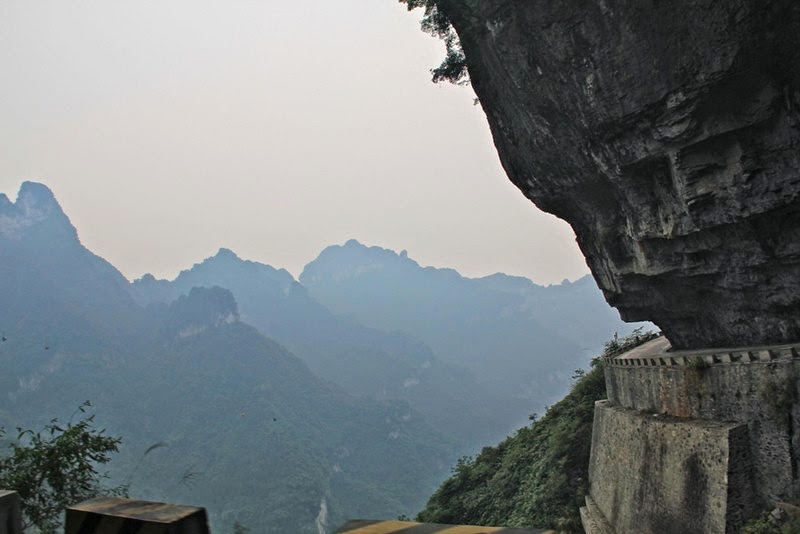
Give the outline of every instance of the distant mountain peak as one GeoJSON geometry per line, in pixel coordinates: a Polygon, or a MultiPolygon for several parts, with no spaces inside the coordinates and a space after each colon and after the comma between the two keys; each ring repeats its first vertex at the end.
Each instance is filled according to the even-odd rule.
{"type": "Polygon", "coordinates": [[[242,259],[234,252],[230,249],[222,247],[212,256],[210,256],[194,264],[191,268],[183,270],[179,273],[177,279],[188,276],[199,271],[206,271],[209,269],[228,268],[231,266],[238,268],[248,263],[248,261],[242,259]]]}
{"type": "Polygon", "coordinates": [[[350,239],[343,246],[333,245],[325,248],[321,254],[338,252],[355,257],[374,260],[375,259],[408,259],[408,255],[407,250],[402,250],[399,254],[394,250],[388,248],[384,248],[376,245],[370,246],[363,244],[355,239],[350,239]]]}
{"type": "Polygon", "coordinates": [[[64,233],[68,237],[77,241],[77,232],[70,222],[50,189],[42,183],[27,181],[22,183],[15,203],[10,202],[6,195],[0,195],[0,236],[10,239],[18,240],[31,228],[46,222],[51,228],[64,233]]]}
{"type": "Polygon", "coordinates": [[[26,181],[21,184],[17,199],[18,203],[22,199],[32,199],[35,201],[44,203],[57,204],[57,202],[53,193],[47,186],[38,182],[26,181]]]}
{"type": "Polygon", "coordinates": [[[228,259],[233,260],[242,261],[240,257],[234,252],[230,249],[224,247],[220,247],[215,256],[212,257],[215,259],[228,259]]]}
{"type": "Polygon", "coordinates": [[[419,263],[410,257],[407,250],[403,249],[399,253],[391,249],[374,246],[367,246],[354,239],[350,239],[343,245],[334,245],[326,247],[313,261],[306,265],[299,278],[300,282],[305,285],[313,284],[325,278],[340,280],[359,277],[367,273],[386,269],[403,271],[409,273],[416,273],[422,270],[435,271],[443,276],[454,277],[460,277],[456,270],[445,268],[421,267],[419,263]]]}
{"type": "Polygon", "coordinates": [[[143,305],[155,302],[170,303],[183,294],[188,294],[193,287],[207,287],[220,286],[239,293],[246,300],[250,298],[251,288],[256,287],[263,291],[271,292],[272,296],[280,294],[287,295],[291,293],[297,295],[306,292],[286,269],[276,269],[269,265],[241,258],[230,249],[221,247],[216,254],[196,263],[190,268],[182,270],[174,280],[158,280],[151,275],[147,274],[136,280],[129,286],[129,290],[136,301],[143,305]]]}
{"type": "Polygon", "coordinates": [[[33,219],[40,220],[54,216],[60,216],[66,218],[52,191],[46,185],[35,182],[27,181],[22,183],[17,198],[15,205],[20,215],[29,219],[33,219]]]}
{"type": "Polygon", "coordinates": [[[270,265],[250,260],[243,259],[230,249],[221,246],[214,256],[207,258],[196,264],[190,269],[182,271],[179,276],[188,276],[193,272],[200,270],[212,268],[223,268],[228,269],[233,268],[250,272],[257,271],[261,273],[266,273],[286,284],[291,284],[295,281],[292,275],[284,269],[276,269],[270,265]]]}

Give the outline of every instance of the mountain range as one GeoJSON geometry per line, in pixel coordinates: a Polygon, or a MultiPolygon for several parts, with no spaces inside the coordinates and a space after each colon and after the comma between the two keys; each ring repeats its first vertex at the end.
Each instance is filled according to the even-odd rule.
{"type": "Polygon", "coordinates": [[[145,276],[131,284],[131,293],[143,305],[170,302],[194,288],[220,286],[230,289],[239,305],[243,320],[288,348],[306,362],[316,374],[337,384],[350,393],[382,400],[396,399],[403,400],[425,415],[427,420],[462,444],[463,452],[506,435],[526,419],[530,405],[526,400],[489,391],[479,383],[468,369],[455,362],[444,362],[424,343],[400,331],[387,331],[366,327],[356,321],[336,315],[309,295],[308,291],[284,270],[277,270],[267,265],[240,259],[231,251],[222,249],[214,256],[182,272],[171,282],[145,276]]]}
{"type": "Polygon", "coordinates": [[[303,361],[241,320],[235,300],[226,288],[197,288],[168,304],[142,307],[129,295],[130,284],[115,268],[80,245],[76,232],[46,187],[28,182],[22,186],[16,204],[0,197],[0,325],[4,340],[0,346],[0,427],[40,428],[54,417],[68,421],[81,402],[89,398],[96,408],[96,423],[123,439],[123,446],[113,463],[112,480],[130,484],[130,493],[137,498],[199,504],[209,508],[215,531],[230,531],[235,521],[263,532],[325,532],[350,517],[390,516],[413,513],[445,475],[456,453],[454,444],[405,402],[376,400],[355,396],[313,374],[303,361]],[[154,444],[164,444],[145,455],[154,444]]]}
{"type": "Polygon", "coordinates": [[[600,353],[604,343],[616,332],[624,336],[643,324],[622,323],[616,312],[604,300],[592,278],[587,275],[573,283],[566,280],[558,285],[540,286],[525,278],[499,274],[473,279],[463,277],[454,270],[421,266],[407,255],[378,247],[367,247],[352,239],[343,245],[330,246],[305,267],[299,279],[313,297],[333,311],[377,329],[403,331],[426,343],[443,362],[465,366],[490,393],[525,399],[530,409],[538,410],[564,396],[574,370],[586,368],[591,357],[600,353]]]}
{"type": "Polygon", "coordinates": [[[544,287],[522,278],[502,274],[471,280],[450,269],[423,268],[406,255],[352,241],[325,249],[296,280],[286,271],[240,258],[227,248],[180,273],[174,280],[157,280],[150,274],[130,283],[112,265],[86,249],[50,191],[44,185],[25,182],[15,203],[0,194],[0,364],[0,427],[39,427],[55,416],[65,420],[87,398],[96,406],[98,423],[124,439],[111,479],[129,484],[134,497],[207,505],[215,528],[228,532],[236,521],[264,532],[327,532],[347,518],[410,515],[420,508],[457,458],[509,433],[566,391],[573,369],[582,368],[614,332],[625,333],[637,326],[621,323],[590,278],[544,287]]]}

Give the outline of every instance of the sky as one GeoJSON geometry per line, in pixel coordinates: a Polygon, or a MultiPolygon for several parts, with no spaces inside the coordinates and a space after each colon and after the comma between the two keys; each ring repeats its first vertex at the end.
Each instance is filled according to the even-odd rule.
{"type": "Polygon", "coordinates": [[[48,184],[76,228],[84,245],[112,263],[130,280],[149,272],[168,279],[225,246],[244,258],[288,269],[295,276],[327,246],[354,238],[366,244],[405,251],[422,265],[454,268],[470,278],[504,271],[546,284],[582,277],[588,270],[568,224],[540,211],[508,181],[498,159],[483,111],[470,88],[431,83],[429,70],[443,58],[443,44],[419,30],[420,12],[409,13],[395,0],[282,1],[268,0],[0,0],[0,191],[14,200],[21,181],[32,180],[48,184]]]}

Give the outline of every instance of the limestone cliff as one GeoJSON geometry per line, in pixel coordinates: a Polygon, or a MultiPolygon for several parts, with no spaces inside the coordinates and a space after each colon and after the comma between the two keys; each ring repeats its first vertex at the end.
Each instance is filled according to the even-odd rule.
{"type": "Polygon", "coordinates": [[[472,83],[485,110],[501,160],[511,180],[541,208],[568,221],[605,296],[626,320],[651,320],[661,327],[675,348],[750,345],[800,340],[800,119],[800,3],[795,0],[679,0],[438,0],[437,4],[454,25],[463,46],[472,83]]]}

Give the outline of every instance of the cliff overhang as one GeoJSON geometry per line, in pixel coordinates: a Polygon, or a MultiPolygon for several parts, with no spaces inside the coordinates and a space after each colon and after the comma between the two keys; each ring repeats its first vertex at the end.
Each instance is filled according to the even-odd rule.
{"type": "Polygon", "coordinates": [[[624,320],[649,320],[660,326],[675,348],[742,346],[800,340],[800,201],[800,66],[795,57],[800,45],[800,3],[784,0],[766,3],[759,0],[684,0],[678,3],[653,0],[575,0],[570,2],[491,0],[436,0],[459,35],[472,84],[485,111],[500,158],[510,179],[535,205],[571,223],[591,271],[610,304],[618,308],[624,320]]]}

